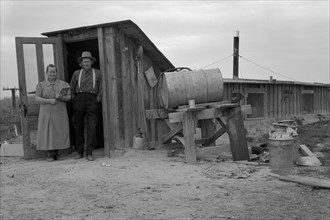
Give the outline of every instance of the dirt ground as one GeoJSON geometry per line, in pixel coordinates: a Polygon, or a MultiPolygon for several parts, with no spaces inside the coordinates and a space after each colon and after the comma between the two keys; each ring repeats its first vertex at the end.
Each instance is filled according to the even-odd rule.
{"type": "MultiPolygon", "coordinates": [[[[315,219],[319,220],[330,219],[330,190],[317,188],[290,182],[282,181],[271,175],[268,165],[249,165],[236,162],[226,159],[213,161],[199,160],[197,165],[186,164],[183,157],[167,157],[167,150],[158,148],[154,150],[143,150],[129,149],[122,155],[117,155],[107,159],[102,154],[102,148],[95,151],[96,160],[91,162],[85,159],[79,160],[73,160],[75,154],[65,155],[64,160],[50,163],[43,159],[27,160],[10,157],[3,157],[1,167],[1,206],[0,219],[66,219],[70,220],[81,219],[103,220],[108,219],[315,219]]],[[[300,124],[298,131],[299,136],[298,143],[307,145],[318,156],[324,166],[317,167],[294,167],[292,174],[316,177],[330,181],[330,161],[329,119],[315,117],[307,123],[306,119],[296,119],[300,124]]],[[[267,134],[266,128],[270,126],[261,121],[245,123],[248,134],[249,146],[261,143],[266,140],[267,134]]]]}

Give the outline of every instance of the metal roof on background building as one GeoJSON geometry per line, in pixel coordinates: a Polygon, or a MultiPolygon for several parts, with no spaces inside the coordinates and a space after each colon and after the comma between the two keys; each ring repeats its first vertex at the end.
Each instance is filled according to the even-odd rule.
{"type": "Polygon", "coordinates": [[[224,83],[233,83],[252,84],[283,84],[294,85],[313,86],[330,87],[330,84],[316,83],[318,82],[311,83],[307,82],[293,81],[275,80],[276,79],[270,80],[252,79],[245,79],[241,78],[237,79],[225,78],[223,79],[224,83]]]}
{"type": "Polygon", "coordinates": [[[68,32],[78,32],[84,30],[84,31],[101,27],[114,27],[122,31],[137,44],[140,44],[143,48],[144,53],[148,55],[151,60],[159,67],[161,71],[164,71],[171,68],[174,68],[174,66],[163,54],[146,35],[135,23],[130,20],[123,20],[125,21],[120,21],[100,24],[88,26],[79,27],[75,28],[42,33],[42,35],[49,37],[68,32]]]}

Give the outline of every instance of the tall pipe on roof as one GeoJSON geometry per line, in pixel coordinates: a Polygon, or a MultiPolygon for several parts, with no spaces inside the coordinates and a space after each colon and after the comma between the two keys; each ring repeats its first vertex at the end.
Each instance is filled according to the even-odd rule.
{"type": "Polygon", "coordinates": [[[233,79],[238,79],[238,75],[239,61],[239,31],[235,30],[237,31],[234,31],[234,40],[233,57],[233,79]]]}

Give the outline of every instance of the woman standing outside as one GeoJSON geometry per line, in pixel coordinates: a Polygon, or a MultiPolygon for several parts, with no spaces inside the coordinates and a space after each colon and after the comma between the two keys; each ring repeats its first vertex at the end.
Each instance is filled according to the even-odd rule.
{"type": "Polygon", "coordinates": [[[36,91],[35,100],[40,106],[38,124],[37,150],[48,150],[48,161],[51,162],[55,160],[62,160],[62,159],[57,151],[61,149],[65,149],[70,147],[69,130],[69,124],[67,111],[65,102],[69,101],[71,99],[70,86],[69,84],[61,80],[57,80],[57,69],[55,65],[49,64],[46,69],[46,80],[41,82],[37,84],[36,91]]]}

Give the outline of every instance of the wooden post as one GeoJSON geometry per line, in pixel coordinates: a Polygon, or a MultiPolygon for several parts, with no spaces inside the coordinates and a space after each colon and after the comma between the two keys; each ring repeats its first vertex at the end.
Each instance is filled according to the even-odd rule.
{"type": "Polygon", "coordinates": [[[196,151],[195,147],[194,132],[195,125],[193,116],[194,114],[194,112],[186,111],[184,112],[183,113],[183,130],[185,146],[185,152],[186,162],[190,164],[196,164],[197,162],[196,151]]]}
{"type": "Polygon", "coordinates": [[[247,144],[246,135],[246,131],[245,131],[243,119],[240,106],[232,108],[229,108],[229,114],[227,120],[227,132],[229,136],[230,140],[231,149],[234,161],[245,160],[249,160],[249,154],[247,144]]]}
{"type": "Polygon", "coordinates": [[[238,75],[239,61],[239,31],[234,31],[234,40],[233,57],[233,79],[238,79],[238,75]]]}
{"type": "Polygon", "coordinates": [[[16,108],[16,100],[15,91],[17,90],[13,89],[11,90],[12,96],[12,105],[15,110],[16,108]]]}
{"type": "Polygon", "coordinates": [[[3,88],[3,90],[11,90],[12,98],[12,105],[15,110],[16,108],[16,97],[15,93],[17,89],[18,91],[18,88],[14,87],[16,88],[10,88],[6,87],[8,88],[3,88]]]}

